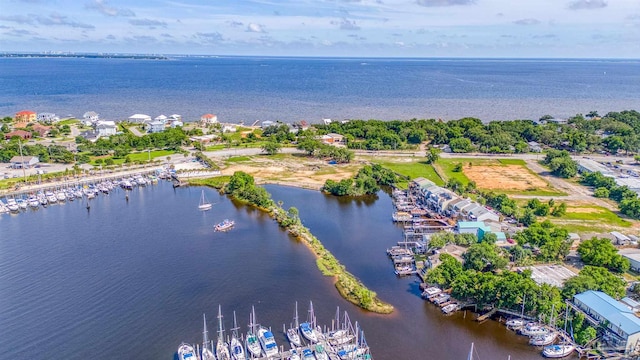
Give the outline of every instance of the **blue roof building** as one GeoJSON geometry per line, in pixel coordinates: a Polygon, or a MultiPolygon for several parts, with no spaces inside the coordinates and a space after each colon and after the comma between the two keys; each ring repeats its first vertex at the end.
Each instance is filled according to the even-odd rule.
{"type": "Polygon", "coordinates": [[[628,353],[636,350],[640,344],[640,320],[629,307],[602,292],[590,290],[588,291],[574,295],[573,303],[590,318],[601,325],[605,326],[611,336],[611,341],[613,346],[622,348],[628,353]]]}

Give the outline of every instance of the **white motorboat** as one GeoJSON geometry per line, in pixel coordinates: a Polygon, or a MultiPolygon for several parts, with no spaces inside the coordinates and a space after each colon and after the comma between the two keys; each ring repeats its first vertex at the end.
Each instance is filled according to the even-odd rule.
{"type": "Polygon", "coordinates": [[[15,199],[11,198],[6,200],[6,207],[9,211],[14,212],[19,212],[19,208],[20,209],[15,199]]]}
{"type": "Polygon", "coordinates": [[[565,344],[559,345],[555,345],[551,345],[545,346],[542,352],[543,356],[550,358],[562,358],[568,356],[576,350],[575,345],[565,344]]]}
{"type": "Polygon", "coordinates": [[[302,346],[301,340],[300,336],[298,332],[299,325],[298,314],[298,310],[297,303],[296,301],[295,306],[294,327],[290,328],[286,330],[286,335],[288,339],[292,346],[293,347],[298,347],[302,346]]]}
{"type": "Polygon", "coordinates": [[[56,198],[59,202],[63,202],[66,201],[67,197],[64,191],[58,191],[55,196],[56,196],[56,198]]]}
{"type": "Polygon", "coordinates": [[[270,357],[278,355],[278,349],[273,333],[269,330],[261,326],[258,330],[258,338],[260,342],[261,346],[267,357],[270,357]]]}
{"type": "Polygon", "coordinates": [[[225,219],[225,220],[220,223],[219,223],[214,226],[214,230],[220,232],[230,230],[235,224],[236,223],[232,220],[225,219]]]}
{"type": "Polygon", "coordinates": [[[28,208],[28,204],[24,199],[20,198],[18,199],[16,199],[16,201],[20,209],[25,210],[28,208]]]}
{"type": "Polygon", "coordinates": [[[202,211],[210,210],[212,208],[212,204],[206,199],[205,194],[203,189],[202,192],[200,202],[198,206],[198,209],[202,211]]]}
{"type": "Polygon", "coordinates": [[[289,360],[300,360],[300,357],[298,353],[297,349],[293,349],[291,350],[290,351],[289,360]]]}
{"type": "Polygon", "coordinates": [[[456,303],[452,303],[445,306],[441,309],[442,312],[446,314],[451,314],[456,311],[458,310],[458,306],[460,306],[456,303]]]}
{"type": "Polygon", "coordinates": [[[535,336],[530,338],[529,343],[530,345],[539,346],[544,346],[552,344],[556,339],[557,338],[557,334],[554,330],[543,335],[535,336]]]}
{"type": "Polygon", "coordinates": [[[40,201],[36,198],[38,197],[33,196],[29,198],[28,201],[29,206],[34,209],[39,208],[40,204],[40,201]]]}
{"type": "Polygon", "coordinates": [[[315,360],[315,357],[312,351],[308,349],[304,349],[303,351],[303,355],[302,359],[305,360],[315,360]]]}
{"type": "Polygon", "coordinates": [[[181,360],[197,360],[197,356],[194,350],[193,346],[190,346],[192,345],[186,343],[182,343],[178,349],[178,359],[181,360]]]}
{"type": "Polygon", "coordinates": [[[329,333],[328,338],[329,343],[334,346],[338,346],[349,343],[354,339],[354,336],[350,334],[347,330],[338,330],[333,332],[329,333]]]}
{"type": "Polygon", "coordinates": [[[219,304],[218,319],[219,323],[218,338],[216,346],[216,356],[218,360],[230,360],[230,354],[229,349],[224,339],[224,333],[222,321],[221,307],[219,304]]]}
{"type": "Polygon", "coordinates": [[[506,326],[513,329],[518,328],[519,328],[525,325],[525,321],[523,319],[517,318],[513,318],[506,321],[506,326]]]}
{"type": "Polygon", "coordinates": [[[443,292],[442,291],[440,288],[436,287],[428,287],[422,292],[421,296],[424,298],[430,298],[439,294],[443,292]]]}
{"type": "Polygon", "coordinates": [[[204,327],[203,334],[203,342],[201,352],[201,360],[216,360],[212,350],[212,345],[209,340],[208,338],[208,334],[206,322],[206,317],[204,313],[203,316],[204,327]]]}
{"type": "Polygon", "coordinates": [[[256,357],[262,357],[262,352],[259,340],[258,339],[256,328],[257,327],[254,307],[252,305],[252,313],[250,314],[249,327],[245,341],[246,347],[251,356],[256,357]]]}
{"type": "Polygon", "coordinates": [[[232,358],[236,360],[245,360],[246,356],[244,348],[238,334],[238,328],[237,324],[235,310],[233,313],[234,322],[234,326],[232,329],[232,336],[229,345],[230,350],[232,358]]]}

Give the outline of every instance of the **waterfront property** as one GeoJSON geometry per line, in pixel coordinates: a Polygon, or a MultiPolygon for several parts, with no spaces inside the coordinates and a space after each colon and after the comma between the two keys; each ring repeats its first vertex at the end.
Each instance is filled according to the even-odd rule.
{"type": "Polygon", "coordinates": [[[113,135],[115,135],[117,131],[117,127],[114,121],[98,121],[95,126],[97,134],[97,137],[107,137],[113,135]]]}
{"type": "Polygon", "coordinates": [[[30,168],[35,165],[39,163],[39,158],[35,156],[15,156],[10,159],[11,167],[15,169],[30,168]]]}
{"type": "Polygon", "coordinates": [[[201,125],[215,124],[218,123],[217,115],[208,113],[209,114],[206,114],[202,115],[200,119],[201,125]]]}
{"type": "Polygon", "coordinates": [[[149,115],[143,114],[134,114],[128,118],[129,121],[133,123],[145,123],[151,121],[151,117],[149,115]]]}
{"type": "Polygon", "coordinates": [[[26,110],[22,110],[24,111],[17,112],[15,115],[15,119],[16,123],[22,123],[26,124],[27,123],[36,121],[36,114],[34,111],[26,110]]]}
{"type": "Polygon", "coordinates": [[[590,290],[574,296],[573,303],[577,309],[585,314],[585,318],[595,326],[599,326],[605,329],[606,333],[604,340],[613,346],[622,350],[626,353],[632,352],[637,350],[640,344],[640,319],[634,313],[632,309],[603,292],[590,290]]]}
{"type": "Polygon", "coordinates": [[[634,248],[624,248],[619,250],[619,254],[630,261],[630,268],[635,271],[640,271],[640,249],[634,248]]]}
{"type": "Polygon", "coordinates": [[[42,123],[51,124],[55,123],[59,121],[60,121],[60,117],[53,113],[45,112],[41,113],[37,113],[37,121],[42,123]]]}

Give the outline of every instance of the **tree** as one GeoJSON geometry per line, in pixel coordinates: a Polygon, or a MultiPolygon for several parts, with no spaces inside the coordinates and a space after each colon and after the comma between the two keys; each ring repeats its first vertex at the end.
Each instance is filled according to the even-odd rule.
{"type": "Polygon", "coordinates": [[[589,290],[595,290],[602,291],[615,298],[619,298],[625,295],[625,281],[618,276],[610,272],[606,268],[587,265],[582,269],[578,275],[566,281],[562,291],[564,298],[571,298],[576,294],[589,290]]]}
{"type": "Polygon", "coordinates": [[[432,164],[436,162],[440,157],[440,149],[434,147],[430,147],[426,154],[426,161],[428,164],[432,164]]]}
{"type": "Polygon", "coordinates": [[[430,236],[429,241],[429,247],[434,248],[441,248],[445,247],[448,243],[454,243],[455,241],[455,237],[453,233],[449,232],[438,232],[440,233],[433,234],[430,236]]]}
{"type": "Polygon", "coordinates": [[[490,271],[504,268],[507,265],[508,261],[502,254],[500,249],[494,244],[486,242],[482,242],[470,246],[468,250],[463,255],[465,269],[472,269],[478,271],[490,271]]]}
{"type": "Polygon", "coordinates": [[[261,149],[269,155],[274,155],[278,153],[281,149],[281,144],[277,142],[273,141],[270,140],[263,143],[261,147],[261,149]]]}
{"type": "Polygon", "coordinates": [[[585,115],[587,116],[585,117],[590,118],[594,118],[599,117],[599,115],[597,111],[591,111],[585,115]]]}
{"type": "Polygon", "coordinates": [[[599,198],[609,198],[610,192],[608,191],[610,190],[605,187],[600,187],[594,190],[594,197],[599,198]]]}
{"type": "Polygon", "coordinates": [[[578,250],[583,262],[587,265],[600,266],[605,267],[613,271],[620,273],[626,272],[630,266],[629,260],[618,254],[618,250],[613,245],[609,239],[600,239],[595,237],[591,239],[584,241],[579,245],[578,250]]]}
{"type": "Polygon", "coordinates": [[[526,226],[530,226],[535,223],[536,219],[535,213],[530,209],[526,209],[521,217],[520,216],[519,222],[526,226]]]}
{"type": "Polygon", "coordinates": [[[462,172],[463,167],[462,163],[458,162],[459,163],[456,163],[452,169],[453,172],[462,172]]]}
{"type": "Polygon", "coordinates": [[[455,139],[450,140],[449,145],[452,151],[456,153],[465,153],[470,152],[473,150],[473,146],[470,139],[466,138],[455,138],[455,139]]]}
{"type": "Polygon", "coordinates": [[[433,269],[429,270],[427,274],[427,282],[429,283],[436,284],[447,287],[451,285],[458,276],[464,272],[463,267],[461,263],[452,256],[443,252],[439,257],[441,262],[438,266],[433,269]]]}
{"type": "Polygon", "coordinates": [[[555,217],[560,217],[566,214],[567,207],[566,203],[562,202],[551,211],[551,215],[555,217]]]}

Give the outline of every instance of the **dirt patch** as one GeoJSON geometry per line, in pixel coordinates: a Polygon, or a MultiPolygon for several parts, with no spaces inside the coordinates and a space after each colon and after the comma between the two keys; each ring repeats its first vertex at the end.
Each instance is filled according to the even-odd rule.
{"type": "Polygon", "coordinates": [[[311,159],[297,158],[273,160],[266,158],[253,158],[250,163],[246,163],[232,164],[220,171],[224,175],[232,175],[236,171],[242,171],[252,175],[257,183],[279,183],[279,184],[300,186],[308,188],[321,188],[328,179],[337,181],[353,177],[359,166],[354,164],[338,165],[330,165],[323,161],[311,159]]]}
{"type": "Polygon", "coordinates": [[[468,165],[463,168],[464,173],[470,180],[474,181],[479,189],[502,190],[518,190],[539,189],[546,188],[548,185],[544,180],[533,174],[526,168],[520,165],[490,166],[486,165],[478,165],[468,166],[468,165]]]}

